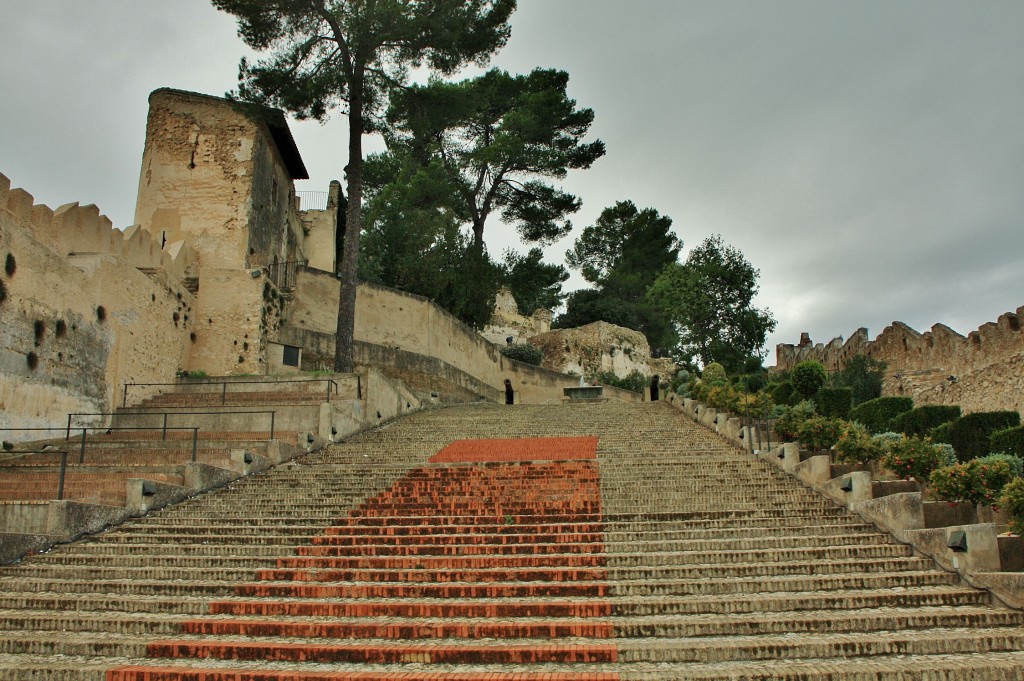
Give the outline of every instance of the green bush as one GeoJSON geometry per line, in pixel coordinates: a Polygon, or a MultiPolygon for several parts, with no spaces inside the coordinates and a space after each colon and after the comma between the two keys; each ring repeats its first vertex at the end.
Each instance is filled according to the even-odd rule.
{"type": "Polygon", "coordinates": [[[589,379],[592,384],[611,386],[634,392],[643,392],[650,384],[650,379],[638,371],[634,370],[624,377],[620,378],[612,371],[605,371],[592,375],[589,379]]]}
{"type": "Polygon", "coordinates": [[[1015,411],[994,411],[992,412],[979,412],[966,415],[950,424],[948,433],[949,437],[948,441],[954,448],[960,461],[964,462],[990,453],[990,437],[994,432],[1015,427],[1020,425],[1020,414],[1015,411]]]}
{"type": "Polygon", "coordinates": [[[871,435],[862,424],[854,422],[847,422],[846,428],[835,443],[835,447],[837,454],[836,459],[842,463],[865,464],[881,458],[885,451],[883,441],[871,435]]]}
{"type": "Polygon", "coordinates": [[[539,366],[543,359],[543,352],[538,348],[526,343],[519,343],[512,345],[507,345],[500,348],[501,354],[506,357],[529,364],[539,366]]]}
{"type": "Polygon", "coordinates": [[[814,416],[814,404],[809,401],[804,401],[795,405],[786,407],[782,415],[777,418],[774,424],[774,429],[777,435],[784,441],[794,441],[797,439],[800,425],[808,419],[814,416]]]}
{"type": "Polygon", "coordinates": [[[1018,426],[995,431],[989,437],[990,451],[1016,455],[1019,457],[1024,457],[1024,427],[1018,426]]]}
{"type": "Polygon", "coordinates": [[[955,463],[949,459],[948,451],[926,439],[914,437],[904,437],[888,444],[887,451],[882,460],[884,465],[901,477],[926,481],[934,470],[955,463]]]}
{"type": "Polygon", "coordinates": [[[1014,477],[1011,467],[1006,460],[994,460],[986,461],[986,457],[935,469],[930,476],[932,494],[937,500],[956,501],[965,501],[977,504],[995,504],[1004,488],[1014,477]]]}
{"type": "Polygon", "coordinates": [[[821,388],[813,399],[816,405],[816,410],[820,415],[844,419],[848,419],[852,404],[852,390],[847,387],[840,387],[836,388],[821,388]]]}
{"type": "Polygon", "coordinates": [[[834,385],[852,388],[853,405],[856,405],[881,396],[883,377],[886,366],[884,362],[862,355],[857,355],[850,359],[839,374],[833,377],[834,385]]]}
{"type": "Polygon", "coordinates": [[[819,362],[811,360],[798,363],[791,373],[791,383],[797,394],[803,399],[812,399],[828,380],[828,375],[823,365],[819,362]]]}
{"type": "Polygon", "coordinates": [[[1017,477],[1005,486],[997,504],[1008,513],[1009,519],[1009,527],[1010,531],[1020,535],[1024,535],[1024,478],[1017,477]]]}
{"type": "Polygon", "coordinates": [[[950,433],[953,422],[944,423],[928,431],[927,436],[936,442],[949,443],[950,441],[950,433]]]}
{"type": "Polygon", "coordinates": [[[846,426],[846,422],[840,419],[821,416],[814,416],[802,422],[798,428],[797,437],[801,445],[810,450],[814,451],[830,449],[838,441],[846,426]]]}
{"type": "Polygon", "coordinates": [[[879,397],[860,404],[853,408],[850,413],[850,419],[860,422],[873,433],[879,433],[890,429],[890,423],[895,416],[913,409],[913,400],[908,397],[879,397]]]}
{"type": "Polygon", "coordinates": [[[721,363],[713,362],[704,367],[702,374],[702,379],[708,383],[723,382],[727,380],[727,372],[721,363]]]}
{"type": "Polygon", "coordinates": [[[771,390],[771,395],[774,402],[779,405],[787,405],[791,406],[795,404],[797,397],[792,385],[790,382],[786,381],[775,385],[771,390]]]}
{"type": "Polygon", "coordinates": [[[767,379],[765,373],[761,372],[755,372],[742,375],[737,379],[746,392],[754,393],[763,390],[767,383],[767,379]]]}
{"type": "Polygon", "coordinates": [[[956,405],[925,405],[902,413],[894,417],[891,424],[892,428],[907,435],[925,436],[933,429],[945,423],[951,422],[961,417],[960,407],[956,405]]]}
{"type": "Polygon", "coordinates": [[[975,459],[974,461],[988,464],[993,462],[1002,461],[1006,462],[1010,469],[1013,476],[1016,477],[1024,476],[1024,458],[1018,455],[1002,453],[994,453],[975,459]]]}

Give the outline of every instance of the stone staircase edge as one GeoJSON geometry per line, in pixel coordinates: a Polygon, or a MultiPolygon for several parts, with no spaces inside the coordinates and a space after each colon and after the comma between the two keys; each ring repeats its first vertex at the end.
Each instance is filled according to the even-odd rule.
{"type": "MultiPolygon", "coordinates": [[[[938,528],[925,528],[921,509],[922,497],[920,492],[897,493],[876,499],[852,500],[844,503],[828,492],[850,474],[815,484],[809,481],[820,477],[821,463],[813,461],[817,456],[800,462],[799,447],[796,443],[780,443],[779,447],[769,452],[760,452],[751,456],[773,464],[811,489],[889,534],[898,542],[911,546],[915,553],[932,559],[940,569],[959,574],[969,585],[986,590],[1001,603],[1016,609],[1024,609],[1024,573],[999,573],[999,553],[997,547],[993,550],[997,543],[995,525],[991,523],[960,525],[938,528]],[[949,546],[951,534],[962,531],[967,540],[967,550],[962,552],[949,546]],[[993,574],[1022,574],[1022,579],[994,578],[993,574]],[[922,516],[919,525],[916,521],[918,515],[922,516]]],[[[747,454],[742,436],[744,428],[736,428],[732,418],[689,398],[676,400],[674,394],[667,402],[704,427],[716,433],[747,454]],[[722,423],[733,426],[723,433],[722,423]]]]}

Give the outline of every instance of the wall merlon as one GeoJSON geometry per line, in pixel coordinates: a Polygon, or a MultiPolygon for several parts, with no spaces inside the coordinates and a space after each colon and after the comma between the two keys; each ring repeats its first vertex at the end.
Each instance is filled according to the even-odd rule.
{"type": "Polygon", "coordinates": [[[20,188],[16,188],[9,191],[6,205],[8,210],[14,217],[16,224],[26,224],[30,223],[34,200],[33,196],[26,191],[20,188]]]}
{"type": "Polygon", "coordinates": [[[0,172],[0,209],[6,209],[8,197],[10,190],[11,183],[9,178],[8,178],[0,172]]]}
{"type": "Polygon", "coordinates": [[[873,341],[868,340],[867,329],[859,329],[839,350],[834,342],[827,346],[779,344],[776,349],[776,370],[785,371],[806,360],[817,360],[832,371],[840,370],[853,356],[866,355],[886,363],[887,369],[884,381],[884,395],[909,395],[918,404],[958,404],[965,413],[1005,409],[1024,411],[1024,314],[1024,306],[998,316],[998,321],[985,323],[965,336],[938,322],[923,334],[898,320],[887,327],[873,341]]]}
{"type": "Polygon", "coordinates": [[[14,223],[25,228],[37,242],[62,258],[70,254],[97,254],[114,256],[137,268],[162,269],[172,278],[181,279],[196,261],[196,253],[191,244],[179,241],[163,250],[158,239],[148,232],[135,225],[122,232],[114,227],[112,221],[94,204],[83,205],[74,202],[62,205],[55,210],[44,204],[35,204],[33,196],[21,188],[10,189],[10,180],[0,173],[0,208],[10,213],[14,223]]]}

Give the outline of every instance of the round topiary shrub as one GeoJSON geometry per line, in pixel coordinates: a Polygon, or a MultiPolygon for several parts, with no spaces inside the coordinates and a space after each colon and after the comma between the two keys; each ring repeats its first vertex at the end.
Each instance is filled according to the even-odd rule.
{"type": "Polygon", "coordinates": [[[785,381],[778,384],[771,388],[771,395],[774,402],[779,405],[792,405],[796,403],[793,399],[798,399],[792,385],[789,381],[785,381]]]}
{"type": "Polygon", "coordinates": [[[818,416],[814,416],[804,421],[798,428],[797,436],[801,445],[812,451],[828,450],[837,443],[845,428],[846,423],[840,419],[818,416]]]}
{"type": "Polygon", "coordinates": [[[704,367],[702,374],[702,379],[707,383],[712,384],[727,381],[727,373],[723,365],[717,362],[713,362],[704,367]]]}
{"type": "Polygon", "coordinates": [[[990,451],[995,452],[1015,455],[1019,457],[1024,456],[1024,427],[1018,426],[995,431],[991,434],[989,439],[990,447],[990,451]]]}
{"type": "Polygon", "coordinates": [[[503,347],[499,350],[503,356],[529,364],[539,366],[543,359],[543,353],[540,349],[526,343],[520,343],[503,347]]]}
{"type": "Polygon", "coordinates": [[[922,482],[927,481],[934,470],[955,463],[955,459],[951,460],[949,451],[942,447],[933,443],[929,440],[913,437],[904,437],[898,440],[889,443],[887,451],[883,458],[883,464],[899,476],[908,479],[912,478],[922,482]]]}
{"type": "Polygon", "coordinates": [[[960,461],[967,461],[990,453],[990,436],[999,431],[1020,426],[1020,414],[1015,411],[973,412],[951,423],[948,428],[948,442],[953,446],[960,461]]]}
{"type": "Polygon", "coordinates": [[[1018,476],[1004,487],[998,502],[999,507],[1005,510],[1009,516],[1008,523],[1010,531],[1020,535],[1024,535],[1024,478],[1018,476]]]}
{"type": "Polygon", "coordinates": [[[863,425],[855,422],[847,422],[847,426],[834,445],[837,453],[836,459],[841,463],[864,464],[880,459],[885,451],[883,442],[871,435],[863,425]]]}
{"type": "Polygon", "coordinates": [[[812,399],[827,382],[828,376],[824,366],[819,362],[811,360],[797,364],[792,371],[790,380],[795,391],[802,399],[812,399]]]}
{"type": "Polygon", "coordinates": [[[784,441],[793,441],[797,439],[801,424],[808,419],[814,416],[814,404],[808,401],[804,401],[792,406],[787,406],[781,415],[775,421],[773,428],[777,435],[784,441]]]}

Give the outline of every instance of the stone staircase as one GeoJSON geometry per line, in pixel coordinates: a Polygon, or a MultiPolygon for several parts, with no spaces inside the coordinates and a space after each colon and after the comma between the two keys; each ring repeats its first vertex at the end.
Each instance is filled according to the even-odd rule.
{"type": "Polygon", "coordinates": [[[1024,679],[1024,613],[995,606],[986,592],[973,589],[767,464],[742,453],[665,404],[600,404],[503,407],[475,405],[419,413],[222,489],[0,570],[0,678],[147,681],[509,680],[724,679],[859,680],[1024,679]]]}

